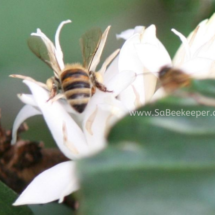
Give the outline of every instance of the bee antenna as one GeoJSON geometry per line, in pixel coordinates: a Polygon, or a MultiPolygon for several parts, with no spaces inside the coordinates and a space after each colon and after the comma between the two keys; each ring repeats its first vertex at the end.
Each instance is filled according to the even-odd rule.
{"type": "MultiPolygon", "coordinates": [[[[150,75],[158,74],[160,73],[158,72],[153,72],[155,73],[149,72],[145,72],[147,73],[135,73],[135,75],[136,77],[142,75],[149,75],[152,74],[150,75]]],[[[155,76],[156,76],[157,75],[155,75],[155,76]]]]}

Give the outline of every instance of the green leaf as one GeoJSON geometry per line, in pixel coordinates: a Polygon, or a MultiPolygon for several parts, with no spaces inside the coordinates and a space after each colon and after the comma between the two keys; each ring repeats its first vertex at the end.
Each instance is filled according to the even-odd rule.
{"type": "MultiPolygon", "coordinates": [[[[171,96],[153,104],[149,104],[135,112],[129,114],[114,126],[108,137],[109,145],[103,152],[95,156],[78,162],[79,175],[81,183],[80,202],[80,214],[97,215],[116,215],[120,214],[127,215],[157,215],[161,214],[170,215],[174,214],[181,215],[210,215],[215,214],[215,108],[204,106],[199,104],[192,98],[179,98],[171,96]],[[175,116],[169,114],[174,111],[175,116]]],[[[210,90],[214,87],[206,80],[204,89],[199,82],[195,82],[201,85],[195,85],[198,93],[202,90],[210,92],[210,96],[215,93],[210,90]]]]}
{"type": "Polygon", "coordinates": [[[73,210],[68,206],[63,205],[65,204],[60,204],[57,202],[53,202],[51,203],[40,205],[31,205],[29,206],[34,213],[34,215],[50,215],[48,214],[55,215],[60,215],[58,214],[67,215],[71,215],[75,214],[74,210],[73,210]]]}
{"type": "Polygon", "coordinates": [[[182,89],[188,92],[190,92],[193,93],[191,92],[200,93],[202,95],[209,97],[215,98],[215,83],[214,79],[207,79],[203,80],[192,80],[190,87],[186,88],[184,88],[182,89]]]}
{"type": "Polygon", "coordinates": [[[31,215],[33,214],[31,210],[26,206],[12,206],[12,205],[18,197],[18,195],[1,182],[0,183],[0,215],[31,215]]]}

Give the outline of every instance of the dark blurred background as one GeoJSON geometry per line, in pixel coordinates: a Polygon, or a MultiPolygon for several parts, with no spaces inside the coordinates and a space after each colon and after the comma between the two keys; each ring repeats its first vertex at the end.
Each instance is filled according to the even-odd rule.
{"type": "MultiPolygon", "coordinates": [[[[0,107],[2,110],[2,123],[5,128],[11,128],[16,115],[23,105],[17,98],[17,93],[28,92],[27,87],[18,79],[14,79],[7,77],[11,74],[17,73],[33,77],[37,80],[44,82],[52,75],[52,71],[41,61],[32,54],[28,48],[26,41],[31,32],[35,32],[36,28],[40,28],[50,39],[54,39],[55,32],[57,27],[62,20],[71,19],[73,23],[65,26],[61,35],[61,42],[64,53],[65,63],[82,62],[79,42],[80,36],[88,29],[92,27],[100,27],[103,31],[108,25],[112,26],[111,30],[103,56],[103,60],[112,52],[117,48],[121,46],[123,41],[117,41],[115,35],[126,29],[141,25],[147,26],[154,23],[157,27],[157,33],[158,37],[164,44],[172,57],[173,57],[180,43],[179,39],[169,30],[175,28],[187,36],[201,20],[210,17],[215,11],[215,4],[214,0],[45,0],[30,1],[28,0],[16,0],[4,1],[2,0],[0,4],[0,25],[1,29],[0,34],[0,107]]],[[[44,141],[46,145],[53,146],[54,144],[42,117],[37,116],[26,121],[31,129],[22,136],[27,139],[44,141]]]]}

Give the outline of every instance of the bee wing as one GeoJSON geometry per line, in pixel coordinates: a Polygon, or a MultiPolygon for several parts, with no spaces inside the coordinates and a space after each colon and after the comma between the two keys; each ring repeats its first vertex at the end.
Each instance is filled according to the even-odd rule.
{"type": "Polygon", "coordinates": [[[51,42],[38,28],[37,33],[32,34],[29,38],[27,42],[30,49],[34,54],[52,68],[56,77],[60,77],[59,76],[61,70],[60,67],[56,58],[55,52],[55,48],[52,42],[51,42]],[[39,35],[40,34],[42,35],[39,35]]]}
{"type": "Polygon", "coordinates": [[[110,26],[108,26],[106,30],[105,30],[103,34],[99,28],[95,28],[88,31],[82,36],[80,40],[82,49],[83,60],[84,62],[84,67],[85,67],[90,71],[95,71],[97,65],[98,65],[104,46],[106,42],[107,36],[110,29],[110,26]]]}
{"type": "Polygon", "coordinates": [[[83,60],[83,64],[85,68],[88,68],[91,63],[94,56],[98,48],[98,45],[100,41],[102,36],[102,32],[101,29],[97,28],[94,28],[89,30],[80,38],[80,42],[82,51],[83,60]]]}

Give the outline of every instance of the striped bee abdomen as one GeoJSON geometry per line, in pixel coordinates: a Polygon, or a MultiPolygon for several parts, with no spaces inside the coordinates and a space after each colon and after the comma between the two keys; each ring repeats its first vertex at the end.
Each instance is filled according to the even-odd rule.
{"type": "Polygon", "coordinates": [[[62,90],[63,90],[68,102],[77,112],[82,113],[84,110],[91,96],[91,87],[90,83],[89,74],[87,70],[80,65],[70,65],[66,66],[64,70],[62,72],[60,77],[61,79],[61,84],[62,90]]]}

